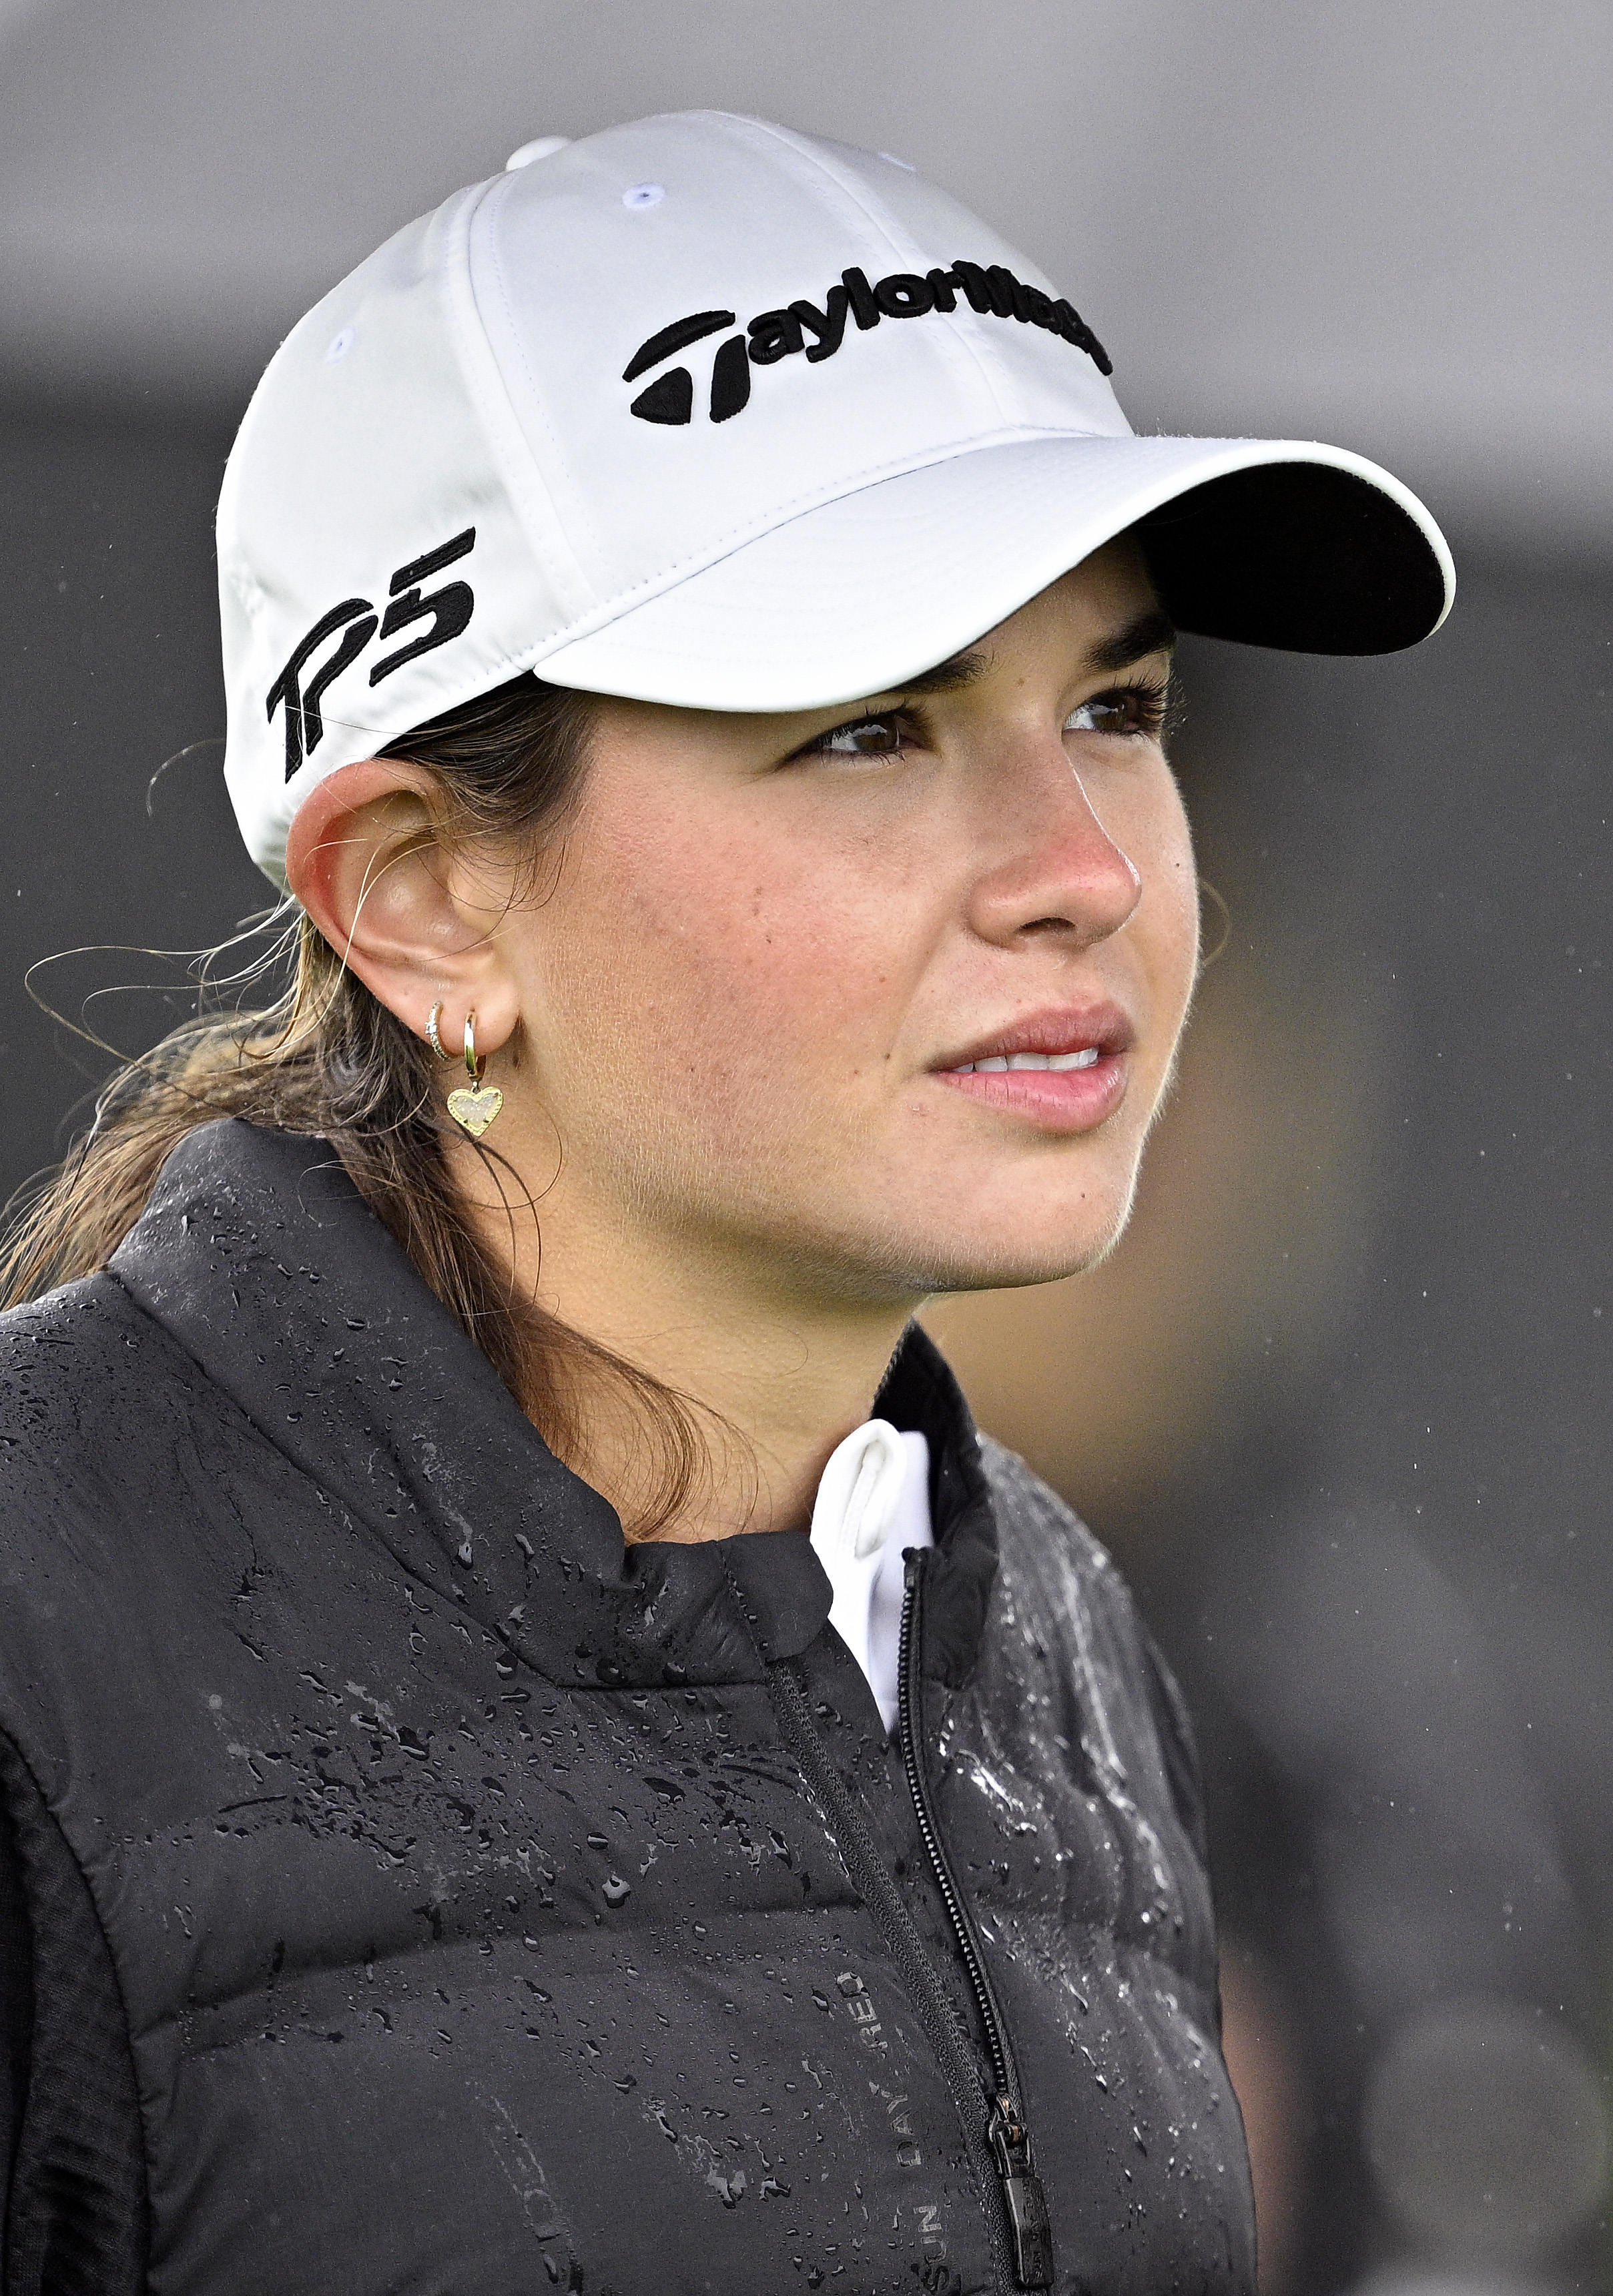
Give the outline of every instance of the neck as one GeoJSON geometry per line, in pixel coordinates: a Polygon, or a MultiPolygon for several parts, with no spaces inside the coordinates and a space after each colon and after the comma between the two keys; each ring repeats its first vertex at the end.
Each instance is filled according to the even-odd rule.
{"type": "Polygon", "coordinates": [[[655,1406],[637,1382],[582,1360],[568,1391],[572,1433],[561,1445],[567,1464],[616,1506],[630,1533],[687,1544],[745,1532],[808,1529],[818,1482],[832,1449],[868,1414],[884,1374],[918,1299],[848,1297],[745,1250],[624,1220],[620,1206],[600,1218],[554,1188],[540,1200],[541,1223],[489,1207],[482,1168],[473,1163],[459,1173],[485,1245],[509,1273],[515,1293],[681,1400],[695,1437],[695,1466],[669,1513],[646,1488],[659,1452],[674,1460],[679,1445],[646,1442],[646,1421],[655,1406]]]}

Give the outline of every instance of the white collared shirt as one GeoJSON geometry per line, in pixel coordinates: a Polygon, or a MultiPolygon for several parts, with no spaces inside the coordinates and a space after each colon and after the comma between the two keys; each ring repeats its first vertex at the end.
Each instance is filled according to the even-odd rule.
{"type": "Polygon", "coordinates": [[[928,1499],[929,1452],[924,1434],[900,1431],[885,1420],[874,1419],[859,1427],[838,1446],[825,1466],[814,1505],[810,1540],[830,1580],[835,1596],[828,1619],[867,1677],[888,1733],[898,1711],[898,1652],[904,1586],[903,1553],[908,1548],[929,1548],[934,1544],[928,1499]]]}

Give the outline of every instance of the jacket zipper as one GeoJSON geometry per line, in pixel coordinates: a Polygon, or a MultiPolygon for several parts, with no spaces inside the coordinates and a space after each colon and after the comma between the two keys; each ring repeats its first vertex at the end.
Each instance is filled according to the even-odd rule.
{"type": "Polygon", "coordinates": [[[899,1648],[899,1733],[905,1770],[921,1836],[969,1981],[985,2038],[992,2072],[985,2134],[1007,2214],[1016,2284],[1023,2290],[1046,2290],[1053,2281],[1050,2227],[1042,2185],[1035,2172],[1031,2136],[1020,2105],[1021,2090],[1007,2028],[982,1956],[978,1937],[947,1857],[928,1792],[922,1761],[919,1726],[923,1554],[914,1550],[906,1558],[899,1648]]]}
{"type": "Polygon", "coordinates": [[[876,1848],[856,1800],[841,1777],[817,1729],[805,1688],[790,1660],[769,1664],[766,1680],[785,1742],[825,1816],[848,1876],[886,1942],[953,2097],[966,2148],[984,2208],[995,2289],[1005,2292],[1019,2284],[1002,2208],[993,2202],[993,2188],[1000,2185],[1000,2172],[982,2122],[983,2087],[975,2053],[952,2000],[876,1848]]]}

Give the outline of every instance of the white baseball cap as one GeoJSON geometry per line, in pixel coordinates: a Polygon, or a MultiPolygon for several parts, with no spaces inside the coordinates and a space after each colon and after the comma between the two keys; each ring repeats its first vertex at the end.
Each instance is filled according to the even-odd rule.
{"type": "Polygon", "coordinates": [[[1321,444],[1134,436],[1110,387],[1111,360],[1092,324],[1038,268],[902,162],[728,113],[666,114],[570,143],[547,136],[386,242],[292,330],[258,387],[229,460],[218,517],[229,788],[251,854],[280,883],[288,827],[306,792],[329,772],[521,673],[602,693],[730,711],[814,709],[892,690],[976,638],[1106,541],[1139,522],[1161,598],[1181,628],[1298,651],[1374,653],[1415,644],[1444,619],[1454,588],[1450,552],[1428,510],[1392,476],[1358,455],[1321,444]]]}

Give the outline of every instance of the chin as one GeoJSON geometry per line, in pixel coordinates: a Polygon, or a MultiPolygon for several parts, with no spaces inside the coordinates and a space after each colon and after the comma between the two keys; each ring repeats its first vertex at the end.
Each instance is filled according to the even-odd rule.
{"type": "Polygon", "coordinates": [[[911,1254],[914,1264],[929,1270],[926,1289],[933,1294],[1033,1286],[1090,1272],[1102,1265],[1116,1248],[1130,1221],[1139,1171],[1134,1165],[1123,1187],[1080,1197],[1063,1207],[1048,1203],[1046,1188],[1037,1190],[1029,1202],[995,1202],[987,1216],[924,1240],[911,1254]]]}
{"type": "Polygon", "coordinates": [[[1022,1175],[1006,1188],[998,1175],[913,1174],[897,1202],[881,1187],[844,1209],[841,1219],[812,1218],[786,1226],[767,1218],[744,1224],[744,1249],[780,1262],[804,1290],[848,1303],[912,1307],[933,1296],[1040,1285],[1090,1271],[1107,1260],[1126,1229],[1135,1193],[1137,1168],[1104,1176],[1107,1185],[1068,1189],[1061,1201],[1049,1186],[1045,1168],[1027,1186],[1022,1175]],[[916,1204],[941,1205],[917,1218],[916,1204]]]}
{"type": "Polygon", "coordinates": [[[973,1250],[966,1254],[938,1255],[923,1288],[929,1296],[1035,1286],[1090,1272],[1103,1263],[1119,1240],[1119,1230],[1084,1248],[1069,1246],[1036,1252],[1006,1247],[994,1256],[973,1250]]]}
{"type": "Polygon", "coordinates": [[[872,1289],[916,1298],[1033,1286],[1089,1272],[1106,1261],[1123,1234],[1131,1209],[1130,1197],[1111,1218],[1095,1222],[1089,1204],[1080,1225],[1041,1226],[1041,1233],[1027,1235],[1024,1223],[999,1234],[947,1233],[922,1238],[909,1235],[890,1238],[885,1249],[864,1261],[864,1275],[872,1279],[872,1289]]]}

